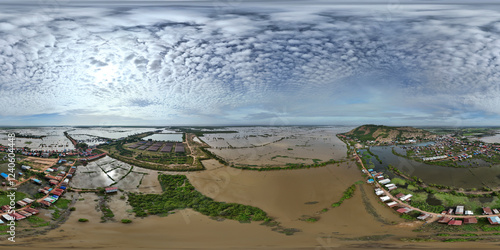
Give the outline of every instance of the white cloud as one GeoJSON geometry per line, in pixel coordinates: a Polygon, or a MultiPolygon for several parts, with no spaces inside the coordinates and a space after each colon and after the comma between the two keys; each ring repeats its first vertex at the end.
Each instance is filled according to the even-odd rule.
{"type": "Polygon", "coordinates": [[[244,114],[237,117],[264,117],[286,105],[297,120],[301,117],[341,117],[351,114],[355,117],[393,114],[398,119],[405,121],[412,115],[420,118],[424,112],[430,122],[436,117],[452,120],[464,117],[463,113],[489,113],[498,121],[500,93],[499,88],[500,43],[498,10],[463,10],[463,6],[433,6],[407,5],[389,9],[386,5],[368,6],[338,6],[320,5],[283,7],[274,5],[266,9],[254,6],[238,10],[200,7],[114,8],[110,7],[92,8],[61,7],[50,12],[27,8],[19,9],[18,15],[0,16],[0,101],[11,104],[12,108],[0,110],[1,116],[26,116],[42,114],[93,115],[168,122],[187,117],[198,120],[208,117],[234,122],[225,112],[252,112],[258,115],[244,114]],[[358,98],[370,100],[368,104],[348,104],[358,98]]]}

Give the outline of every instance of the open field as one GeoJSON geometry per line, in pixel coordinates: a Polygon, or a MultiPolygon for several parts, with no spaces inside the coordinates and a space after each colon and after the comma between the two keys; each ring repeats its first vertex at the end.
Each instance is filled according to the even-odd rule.
{"type": "Polygon", "coordinates": [[[43,171],[50,167],[51,167],[56,164],[58,160],[54,158],[50,158],[30,157],[32,156],[24,157],[25,156],[21,157],[19,163],[33,167],[33,169],[37,169],[38,170],[43,171]]]}

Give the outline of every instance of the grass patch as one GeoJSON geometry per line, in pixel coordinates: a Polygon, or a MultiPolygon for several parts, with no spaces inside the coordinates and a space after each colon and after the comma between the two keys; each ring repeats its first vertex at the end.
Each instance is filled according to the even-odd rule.
{"type": "MultiPolygon", "coordinates": [[[[11,204],[10,203],[10,197],[8,197],[6,196],[10,193],[6,191],[0,191],[0,206],[5,205],[11,204]]],[[[23,199],[27,197],[30,197],[26,194],[21,192],[16,191],[15,194],[15,200],[16,202],[23,199]]]]}
{"type": "Polygon", "coordinates": [[[89,220],[85,218],[81,218],[77,220],[80,222],[88,222],[89,220]]]}
{"type": "Polygon", "coordinates": [[[343,201],[352,197],[353,196],[356,189],[356,185],[354,184],[353,184],[344,191],[343,195],[339,201],[335,203],[332,204],[331,207],[336,207],[340,206],[343,202],[343,201]]]}
{"type": "Polygon", "coordinates": [[[60,210],[57,209],[56,208],[52,214],[52,220],[56,220],[60,218],[61,215],[60,210]]]}
{"type": "Polygon", "coordinates": [[[448,238],[443,240],[443,242],[464,242],[475,241],[482,240],[482,238],[479,238],[475,237],[473,238],[448,238]]]}
{"type": "Polygon", "coordinates": [[[391,234],[386,234],[384,235],[375,235],[365,236],[350,238],[341,238],[342,240],[353,241],[378,241],[386,239],[386,238],[394,236],[391,234]]]}
{"type": "Polygon", "coordinates": [[[50,222],[46,221],[41,218],[37,216],[31,216],[25,219],[30,223],[30,225],[33,227],[41,227],[50,225],[50,222]]]}
{"type": "Polygon", "coordinates": [[[437,236],[444,237],[450,236],[450,234],[446,233],[439,233],[441,234],[437,234],[437,236]]]}
{"type": "Polygon", "coordinates": [[[59,208],[62,209],[66,209],[68,208],[70,203],[71,203],[71,200],[65,199],[58,199],[56,203],[54,205],[59,208]]]}
{"type": "Polygon", "coordinates": [[[406,184],[406,180],[396,177],[392,179],[391,178],[391,182],[396,185],[399,186],[405,186],[406,184]]]}

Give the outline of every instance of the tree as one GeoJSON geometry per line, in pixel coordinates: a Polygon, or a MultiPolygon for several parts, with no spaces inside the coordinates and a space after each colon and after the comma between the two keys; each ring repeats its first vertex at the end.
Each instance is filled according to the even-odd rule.
{"type": "Polygon", "coordinates": [[[77,143],[75,146],[77,149],[80,148],[84,150],[85,150],[89,147],[88,146],[87,144],[82,142],[83,143],[77,143]]]}

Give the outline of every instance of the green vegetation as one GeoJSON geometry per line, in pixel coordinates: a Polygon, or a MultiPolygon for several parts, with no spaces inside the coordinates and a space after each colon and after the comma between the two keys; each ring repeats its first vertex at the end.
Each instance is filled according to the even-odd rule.
{"type": "Polygon", "coordinates": [[[482,230],[487,232],[490,231],[500,231],[500,226],[492,226],[488,225],[485,225],[481,226],[481,228],[482,230]]]}
{"type": "Polygon", "coordinates": [[[348,132],[343,134],[344,135],[349,137],[354,140],[362,142],[374,141],[382,138],[386,140],[393,141],[403,141],[409,139],[424,139],[429,137],[433,135],[431,132],[421,129],[409,127],[394,127],[379,125],[368,124],[360,126],[348,132]]]}
{"type": "Polygon", "coordinates": [[[391,179],[391,182],[396,185],[399,186],[404,186],[406,185],[406,181],[403,179],[395,177],[396,178],[391,179]]]}
{"type": "Polygon", "coordinates": [[[322,167],[327,165],[332,164],[343,162],[344,161],[336,161],[332,159],[331,160],[319,163],[311,164],[306,164],[300,163],[302,164],[291,163],[287,163],[284,167],[280,166],[269,166],[261,167],[241,166],[231,165],[231,167],[246,170],[264,171],[281,170],[302,169],[307,168],[311,168],[322,167]]]}
{"type": "Polygon", "coordinates": [[[82,142],[83,143],[77,143],[75,146],[75,148],[80,149],[86,150],[88,147],[88,145],[87,144],[82,142]]]}
{"type": "Polygon", "coordinates": [[[412,201],[412,206],[420,209],[424,211],[436,213],[440,213],[445,210],[445,207],[441,205],[430,205],[426,202],[416,202],[412,201]]]}
{"type": "Polygon", "coordinates": [[[384,235],[374,235],[364,236],[349,238],[340,238],[341,240],[350,241],[380,241],[386,239],[386,238],[394,236],[395,235],[390,234],[386,234],[384,235]]]}
{"type": "Polygon", "coordinates": [[[446,238],[448,239],[444,239],[443,242],[462,242],[475,241],[482,240],[482,238],[446,238]]]}
{"type": "Polygon", "coordinates": [[[407,220],[415,220],[415,217],[412,216],[408,214],[401,214],[400,217],[407,220]]]}
{"type": "Polygon", "coordinates": [[[80,222],[88,222],[89,220],[85,218],[81,218],[77,220],[80,222]]]}
{"type": "Polygon", "coordinates": [[[183,166],[177,166],[173,167],[166,165],[142,161],[127,157],[121,156],[118,154],[110,154],[107,156],[109,156],[123,162],[136,166],[144,168],[164,171],[162,170],[177,171],[198,171],[206,169],[201,165],[195,167],[183,166]]]}
{"type": "Polygon", "coordinates": [[[61,215],[60,210],[56,209],[55,208],[52,214],[52,220],[56,220],[59,219],[61,215]]]}
{"type": "Polygon", "coordinates": [[[102,210],[104,214],[104,217],[110,218],[114,217],[114,215],[111,209],[108,208],[110,207],[103,207],[102,210]]]}
{"type": "Polygon", "coordinates": [[[177,209],[191,208],[205,215],[218,218],[223,218],[237,220],[241,222],[271,220],[264,211],[258,208],[250,206],[233,203],[217,202],[210,198],[205,196],[196,190],[184,175],[166,175],[160,174],[158,178],[163,190],[163,194],[144,194],[128,193],[128,203],[132,206],[136,216],[144,217],[150,214],[155,214],[166,215],[170,212],[177,209]]]}
{"type": "Polygon", "coordinates": [[[309,217],[307,218],[302,221],[311,222],[313,223],[318,221],[320,219],[317,217],[309,217]]]}
{"type": "Polygon", "coordinates": [[[353,196],[356,189],[356,185],[354,184],[353,184],[344,191],[343,195],[339,201],[331,205],[332,207],[336,207],[340,206],[343,202],[343,201],[352,197],[353,196]]]}
{"type": "Polygon", "coordinates": [[[71,211],[75,211],[77,209],[75,207],[71,207],[70,210],[71,211]]]}
{"type": "Polygon", "coordinates": [[[408,242],[434,242],[437,240],[430,238],[417,237],[413,238],[408,238],[404,237],[406,238],[400,238],[401,241],[408,242]]]}
{"type": "Polygon", "coordinates": [[[220,157],[208,150],[204,147],[200,147],[201,150],[209,157],[215,159],[220,163],[224,165],[229,166],[229,163],[224,159],[220,157]]]}
{"type": "Polygon", "coordinates": [[[119,155],[129,157],[133,157],[134,153],[133,151],[125,149],[123,146],[124,142],[122,141],[116,143],[115,148],[119,153],[119,155]]]}
{"type": "Polygon", "coordinates": [[[382,164],[382,162],[378,156],[379,155],[376,155],[372,152],[371,152],[370,148],[367,148],[367,149],[366,153],[367,151],[370,155],[374,156],[379,163],[382,164]]]}
{"type": "Polygon", "coordinates": [[[221,127],[212,127],[208,126],[210,127],[169,127],[172,129],[181,131],[185,133],[192,133],[197,136],[200,137],[201,137],[205,134],[218,133],[216,134],[225,133],[238,133],[237,131],[225,130],[214,130],[217,129],[221,129],[221,127]],[[212,131],[207,131],[207,129],[215,129],[212,131]]]}
{"type": "Polygon", "coordinates": [[[63,198],[59,199],[58,199],[56,203],[54,205],[59,208],[62,209],[67,209],[69,204],[70,202],[71,204],[71,200],[65,199],[61,199],[63,198]]]}
{"type": "Polygon", "coordinates": [[[470,233],[466,233],[464,234],[460,234],[459,236],[469,237],[473,237],[480,236],[478,234],[470,233]]]}
{"type": "Polygon", "coordinates": [[[26,219],[30,224],[33,227],[40,227],[47,226],[51,223],[47,221],[46,221],[41,218],[37,216],[29,216],[31,217],[27,217],[26,219]]]}
{"type": "Polygon", "coordinates": [[[131,223],[133,221],[129,219],[122,219],[121,222],[125,224],[131,223]]]}
{"type": "MultiPolygon", "coordinates": [[[[5,205],[11,204],[10,203],[10,197],[6,196],[10,193],[7,191],[0,190],[0,206],[5,205]]],[[[29,196],[28,195],[24,193],[17,191],[15,193],[15,200],[16,202],[25,198],[29,196]]]]}
{"type": "Polygon", "coordinates": [[[186,156],[185,154],[173,153],[162,153],[159,155],[143,155],[142,153],[135,157],[135,159],[154,163],[165,164],[167,165],[172,164],[192,164],[194,159],[190,156],[186,156]]]}

